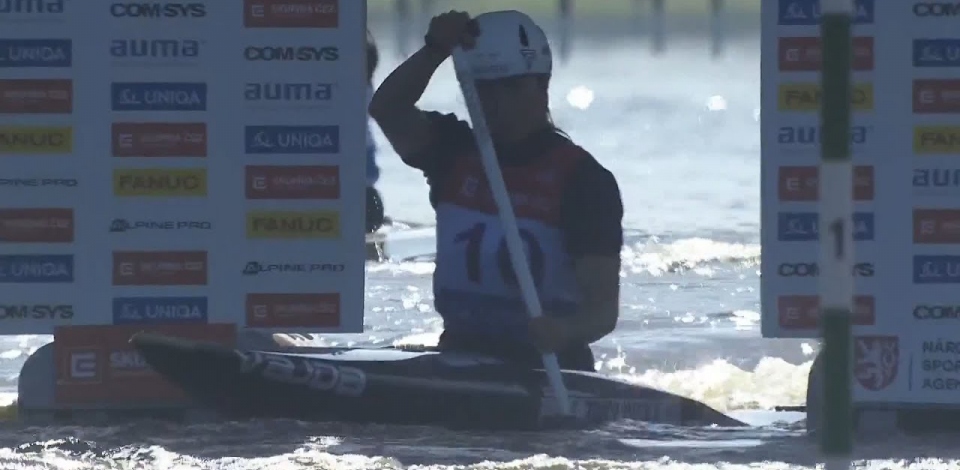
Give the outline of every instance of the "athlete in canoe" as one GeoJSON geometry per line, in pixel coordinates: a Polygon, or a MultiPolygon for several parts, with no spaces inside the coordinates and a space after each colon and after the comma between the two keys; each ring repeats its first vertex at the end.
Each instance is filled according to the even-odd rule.
{"type": "MultiPolygon", "coordinates": [[[[366,136],[367,181],[366,198],[366,233],[375,233],[385,222],[385,212],[381,195],[375,187],[380,175],[380,170],[377,164],[376,157],[377,150],[372,131],[372,124],[368,121],[366,136]]],[[[379,54],[374,38],[368,30],[367,35],[367,61],[368,83],[368,100],[373,96],[373,76],[378,64],[379,54]]]]}
{"type": "Polygon", "coordinates": [[[548,107],[548,88],[552,71],[552,54],[544,32],[527,15],[513,10],[482,14],[473,19],[463,12],[446,12],[432,19],[423,47],[391,73],[374,95],[369,111],[405,163],[424,172],[430,186],[430,200],[436,211],[437,249],[434,279],[435,308],[445,321],[439,348],[489,354],[537,368],[541,363],[540,352],[555,352],[564,369],[594,370],[594,359],[589,345],[613,331],[618,320],[620,253],[623,244],[621,195],[615,177],[553,124],[548,107]],[[467,123],[454,115],[420,110],[415,106],[436,70],[456,46],[465,47],[521,231],[545,316],[530,322],[512,270],[496,207],[489,191],[472,131],[467,123]]]}

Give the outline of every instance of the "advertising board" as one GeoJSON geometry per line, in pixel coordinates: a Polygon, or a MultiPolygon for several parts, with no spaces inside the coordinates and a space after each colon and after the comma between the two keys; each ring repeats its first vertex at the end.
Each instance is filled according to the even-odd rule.
{"type": "Polygon", "coordinates": [[[119,2],[110,0],[0,1],[0,21],[5,29],[0,44],[0,240],[0,334],[53,334],[73,342],[69,327],[87,336],[88,327],[116,328],[116,333],[95,333],[117,341],[136,326],[171,327],[174,332],[204,331],[217,323],[284,333],[362,332],[365,247],[365,163],[366,139],[366,4],[359,0],[276,0],[119,2]]]}
{"type": "MultiPolygon", "coordinates": [[[[856,0],[852,44],[852,102],[851,145],[854,166],[853,219],[855,297],[853,303],[854,397],[859,402],[956,403],[960,400],[960,338],[953,332],[960,318],[957,288],[960,283],[960,85],[960,33],[956,22],[960,9],[956,2],[856,0]]],[[[819,0],[779,0],[762,3],[762,238],[761,301],[763,337],[778,338],[818,338],[820,334],[818,284],[820,243],[818,174],[820,133],[818,112],[821,50],[819,36],[819,0]]]]}
{"type": "Polygon", "coordinates": [[[134,334],[145,331],[229,346],[234,346],[236,339],[236,324],[201,324],[181,323],[143,326],[144,324],[59,327],[54,330],[54,357],[57,375],[55,393],[56,403],[64,405],[118,404],[144,402],[159,404],[183,403],[187,398],[182,391],[155,372],[133,348],[129,341],[134,334]]]}

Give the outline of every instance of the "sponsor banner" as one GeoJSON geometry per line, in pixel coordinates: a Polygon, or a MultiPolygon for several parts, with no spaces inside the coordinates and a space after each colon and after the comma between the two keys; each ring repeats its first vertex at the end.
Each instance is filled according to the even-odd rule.
{"type": "Polygon", "coordinates": [[[73,129],[69,127],[38,127],[16,126],[0,126],[0,157],[6,156],[29,155],[57,155],[70,154],[73,149],[73,129]]]}
{"type": "Polygon", "coordinates": [[[117,122],[112,124],[111,134],[112,144],[112,156],[117,157],[206,157],[208,149],[207,124],[202,122],[184,123],[162,122],[117,122]]]}
{"type": "Polygon", "coordinates": [[[323,46],[301,45],[297,46],[291,45],[260,45],[246,47],[243,51],[243,57],[247,62],[290,63],[333,63],[339,61],[340,55],[339,47],[333,46],[323,46]]]}
{"type": "Polygon", "coordinates": [[[66,0],[33,0],[29,1],[17,0],[4,0],[0,2],[0,22],[10,22],[16,24],[28,22],[33,23],[47,21],[60,21],[65,10],[65,4],[66,0]]]}
{"type": "Polygon", "coordinates": [[[940,320],[955,321],[960,319],[960,305],[928,303],[915,306],[913,313],[913,317],[919,321],[927,321],[940,320]]]}
{"type": "Polygon", "coordinates": [[[208,323],[208,299],[204,297],[123,297],[113,299],[112,306],[113,323],[117,325],[134,324],[146,325],[165,324],[208,323]]]}
{"type": "Polygon", "coordinates": [[[113,256],[113,286],[200,286],[207,285],[208,270],[207,251],[114,251],[113,256]]]}
{"type": "MultiPolygon", "coordinates": [[[[956,403],[956,396],[960,388],[960,343],[954,335],[949,334],[950,329],[937,328],[933,331],[923,335],[916,334],[910,351],[906,351],[903,355],[909,362],[909,373],[905,374],[907,382],[907,389],[915,400],[927,403],[937,403],[952,404],[956,403]]],[[[944,307],[951,310],[954,307],[944,307]]],[[[937,324],[942,322],[933,322],[937,324]]]]}
{"type": "MultiPolygon", "coordinates": [[[[779,277],[809,278],[820,276],[819,264],[815,262],[801,262],[799,263],[780,263],[777,268],[777,273],[779,277]]],[[[868,278],[874,277],[876,271],[873,263],[862,263],[855,263],[850,273],[855,277],[868,278]]]]}
{"type": "Polygon", "coordinates": [[[335,28],[339,26],[339,9],[338,0],[244,0],[244,27],[249,28],[335,28]]]}
{"type": "Polygon", "coordinates": [[[56,385],[55,400],[58,405],[91,405],[96,404],[113,405],[122,404],[141,405],[146,402],[155,405],[176,404],[180,405],[188,403],[186,396],[178,387],[168,382],[153,370],[132,346],[130,340],[135,334],[147,332],[193,340],[217,343],[230,347],[236,346],[236,324],[207,324],[187,323],[181,324],[124,325],[106,325],[59,327],[54,330],[54,355],[56,367],[56,385]]]}
{"type": "Polygon", "coordinates": [[[340,152],[339,126],[308,126],[292,125],[288,126],[268,125],[245,127],[245,151],[249,154],[334,154],[340,152]]]}
{"type": "Polygon", "coordinates": [[[314,274],[337,273],[343,272],[346,268],[345,263],[331,263],[323,262],[301,263],[268,262],[250,261],[245,264],[242,272],[244,276],[253,276],[279,274],[314,274]]]}
{"type": "Polygon", "coordinates": [[[207,16],[207,8],[205,4],[199,1],[170,3],[156,2],[144,2],[115,2],[110,4],[109,11],[111,17],[125,19],[143,19],[147,20],[203,18],[207,16]]]}
{"type": "Polygon", "coordinates": [[[72,178],[0,178],[0,188],[5,189],[30,188],[76,188],[79,184],[79,180],[72,178]]]}
{"type": "MultiPolygon", "coordinates": [[[[779,241],[790,242],[806,242],[819,240],[819,213],[813,212],[782,212],[778,214],[777,235],[779,241]]],[[[856,212],[853,216],[853,237],[855,241],[874,241],[875,228],[874,213],[856,212]]]]}
{"type": "Polygon", "coordinates": [[[853,337],[854,346],[854,376],[859,387],[862,391],[875,392],[883,391],[895,383],[899,374],[900,352],[900,342],[899,337],[890,335],[862,335],[853,337]]]}
{"type": "Polygon", "coordinates": [[[281,304],[279,317],[288,323],[335,325],[284,327],[284,333],[360,333],[363,327],[364,218],[356,210],[365,204],[368,184],[364,170],[366,143],[368,90],[365,34],[366,2],[335,0],[188,0],[87,2],[83,0],[0,0],[0,25],[7,27],[0,41],[0,127],[0,285],[9,286],[0,299],[11,313],[0,312],[0,331],[15,334],[50,334],[55,326],[207,324],[212,320],[247,324],[244,300],[249,292],[293,292],[299,294],[337,294],[343,312],[332,323],[323,309],[292,322],[281,304]],[[71,307],[74,318],[38,319],[27,314],[60,305],[71,307]],[[86,25],[97,34],[93,41],[75,25],[86,25]]]}
{"type": "MultiPolygon", "coordinates": [[[[821,0],[777,0],[777,3],[769,2],[777,5],[777,24],[781,26],[815,26],[820,24],[821,12],[821,0]]],[[[860,25],[873,24],[875,13],[875,0],[854,0],[854,9],[853,24],[860,25]]]]}
{"type": "Polygon", "coordinates": [[[340,179],[338,166],[268,166],[250,165],[245,167],[246,179],[246,199],[340,199],[340,179]]]}
{"type": "MultiPolygon", "coordinates": [[[[781,152],[785,154],[818,154],[822,136],[822,129],[818,126],[779,126],[776,130],[776,141],[781,152]]],[[[874,126],[855,125],[850,128],[850,142],[852,150],[856,153],[866,146],[873,137],[874,126]]]]}
{"type": "Polygon", "coordinates": [[[913,151],[918,155],[943,154],[954,154],[960,156],[960,126],[919,126],[914,129],[913,151]]]}
{"type": "MultiPolygon", "coordinates": [[[[780,201],[789,202],[806,202],[819,200],[819,168],[814,166],[783,166],[778,169],[778,192],[780,201]]],[[[874,197],[874,166],[855,166],[853,173],[853,197],[855,201],[872,201],[874,197]]]]}
{"type": "Polygon", "coordinates": [[[116,169],[113,173],[113,192],[115,196],[122,197],[205,197],[207,193],[207,170],[202,168],[194,169],[116,169]]]}
{"type": "Polygon", "coordinates": [[[69,79],[0,79],[0,114],[71,114],[73,110],[73,82],[69,79]]]}
{"type": "MultiPolygon", "coordinates": [[[[819,83],[784,83],[779,86],[778,99],[778,110],[783,111],[819,112],[821,91],[819,83]]],[[[872,83],[859,83],[853,85],[851,92],[851,105],[853,110],[860,111],[869,111],[874,109],[874,95],[872,83]]]]}
{"type": "Polygon", "coordinates": [[[943,0],[941,1],[925,1],[913,3],[912,12],[914,16],[925,20],[932,19],[948,19],[960,17],[960,2],[943,0]]]}
{"type": "Polygon", "coordinates": [[[960,256],[950,255],[915,255],[913,258],[913,282],[916,284],[960,284],[960,256]]]}
{"type": "Polygon", "coordinates": [[[915,196],[925,196],[930,198],[951,197],[956,196],[960,187],[960,169],[930,168],[915,168],[912,173],[912,185],[915,196]]]}
{"type": "Polygon", "coordinates": [[[941,404],[951,405],[956,403],[956,396],[960,388],[960,341],[950,333],[953,329],[949,324],[957,319],[957,307],[949,303],[925,302],[913,306],[913,314],[906,317],[912,320],[910,328],[914,334],[884,336],[880,344],[870,344],[874,348],[864,351],[860,356],[867,367],[881,364],[873,373],[881,377],[870,377],[865,366],[863,376],[866,383],[861,383],[865,388],[881,391],[893,389],[898,381],[902,383],[902,392],[894,400],[906,398],[905,402],[930,405],[941,404]]]}
{"type": "Polygon", "coordinates": [[[913,42],[913,67],[956,67],[960,66],[960,38],[952,38],[948,39],[915,39],[913,42]]]}
{"type": "Polygon", "coordinates": [[[275,294],[267,293],[252,293],[246,295],[246,317],[247,327],[254,328],[334,328],[340,325],[341,306],[339,293],[279,293],[275,294]]]}
{"type": "Polygon", "coordinates": [[[243,100],[252,107],[261,107],[265,108],[278,107],[306,109],[315,108],[328,108],[332,102],[336,84],[327,82],[249,82],[244,85],[243,100]]]}
{"type": "Polygon", "coordinates": [[[256,239],[326,239],[339,238],[341,233],[339,213],[334,211],[252,211],[247,213],[247,238],[256,239]]]}
{"type": "Polygon", "coordinates": [[[960,113],[960,79],[915,79],[913,83],[913,113],[926,114],[960,113]]]}
{"type": "MultiPolygon", "coordinates": [[[[815,295],[785,295],[778,297],[777,306],[779,324],[782,328],[793,330],[815,329],[820,327],[819,321],[821,314],[820,298],[815,295]]],[[[876,320],[875,314],[876,310],[875,300],[874,296],[856,296],[854,300],[854,308],[851,320],[854,326],[870,326],[875,324],[876,320]]]]}
{"type": "Polygon", "coordinates": [[[31,334],[37,331],[43,331],[47,334],[52,334],[55,327],[72,324],[77,316],[76,306],[67,302],[51,302],[48,295],[31,300],[20,300],[0,299],[0,329],[6,334],[31,334]]]}
{"type": "Polygon", "coordinates": [[[176,220],[170,219],[122,219],[118,218],[111,221],[109,228],[110,233],[146,232],[155,231],[209,231],[213,229],[212,222],[200,220],[180,219],[176,220]]]}
{"type": "Polygon", "coordinates": [[[28,255],[0,255],[0,283],[9,284],[58,284],[74,282],[74,256],[69,254],[32,254],[28,255]]]}
{"type": "Polygon", "coordinates": [[[180,112],[195,111],[207,111],[207,83],[157,82],[126,82],[126,83],[111,83],[111,102],[113,111],[176,111],[180,112]]]}
{"type": "Polygon", "coordinates": [[[204,60],[203,53],[206,49],[206,41],[195,39],[170,38],[154,39],[135,38],[115,39],[110,41],[108,51],[113,60],[113,66],[130,66],[142,68],[156,66],[178,66],[197,65],[199,61],[204,60]]]}
{"type": "MultiPolygon", "coordinates": [[[[813,71],[821,71],[822,59],[822,46],[820,38],[816,36],[809,37],[780,37],[778,44],[778,66],[780,71],[790,72],[813,71]]],[[[868,71],[874,69],[874,37],[853,37],[852,42],[852,57],[851,66],[853,71],[868,71]]]]}
{"type": "Polygon", "coordinates": [[[72,40],[68,39],[0,39],[0,68],[68,68],[72,66],[73,59],[72,40]]]}
{"type": "Polygon", "coordinates": [[[0,321],[40,320],[71,320],[74,316],[74,309],[72,305],[66,304],[0,304],[0,321]]]}
{"type": "Polygon", "coordinates": [[[822,116],[826,102],[819,76],[825,67],[822,38],[825,0],[778,0],[759,2],[762,13],[759,116],[761,135],[761,328],[764,338],[821,338],[821,297],[837,278],[853,280],[848,293],[852,301],[854,379],[853,396],[856,403],[939,407],[960,405],[960,339],[949,334],[960,317],[957,289],[960,284],[960,57],[960,1],[911,0],[902,2],[854,1],[850,56],[852,117],[822,116]],[[829,160],[848,151],[853,161],[853,192],[847,196],[847,187],[820,190],[826,172],[836,168],[829,160]],[[836,266],[824,264],[824,257],[844,252],[849,260],[850,272],[835,272],[836,266]],[[842,224],[824,217],[828,208],[849,208],[852,217],[842,224]],[[823,135],[825,129],[836,130],[835,124],[849,127],[849,133],[823,135]],[[835,146],[848,136],[849,148],[822,148],[822,143],[835,146]],[[837,242],[840,235],[854,242],[849,248],[837,242]]]}
{"type": "Polygon", "coordinates": [[[960,244],[960,209],[913,209],[913,242],[919,244],[960,244]]]}
{"type": "Polygon", "coordinates": [[[74,241],[75,232],[74,211],[70,208],[33,208],[29,209],[0,209],[0,243],[70,243],[74,241]]]}

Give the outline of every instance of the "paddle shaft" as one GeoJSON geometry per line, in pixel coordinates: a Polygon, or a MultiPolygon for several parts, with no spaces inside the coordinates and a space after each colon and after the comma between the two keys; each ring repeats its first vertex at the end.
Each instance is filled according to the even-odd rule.
{"type": "MultiPolygon", "coordinates": [[[[516,275],[522,296],[531,319],[542,315],[542,309],[528,263],[510,199],[506,189],[497,157],[469,66],[460,48],[456,48],[452,53],[455,70],[472,123],[472,127],[480,152],[483,165],[500,217],[511,262],[516,275]]],[[[567,390],[564,384],[557,359],[554,354],[543,354],[543,362],[548,378],[557,400],[560,412],[564,415],[570,415],[570,408],[567,390]]]]}

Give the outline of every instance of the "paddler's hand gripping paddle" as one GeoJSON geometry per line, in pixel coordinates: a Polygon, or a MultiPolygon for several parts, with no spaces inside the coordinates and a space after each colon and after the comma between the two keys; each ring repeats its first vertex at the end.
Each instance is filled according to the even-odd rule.
{"type": "MultiPolygon", "coordinates": [[[[511,202],[507,193],[493,143],[489,133],[470,67],[462,49],[458,47],[453,50],[452,57],[456,73],[472,123],[472,128],[481,154],[483,166],[498,210],[511,260],[523,298],[531,318],[542,316],[542,309],[524,251],[511,202]]],[[[554,354],[543,354],[544,367],[558,403],[561,414],[570,416],[570,409],[567,389],[564,384],[557,359],[554,354]]]]}

